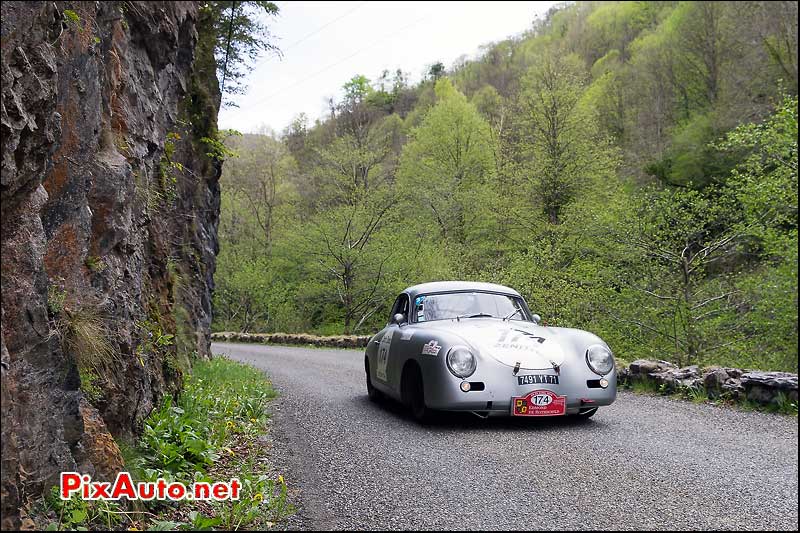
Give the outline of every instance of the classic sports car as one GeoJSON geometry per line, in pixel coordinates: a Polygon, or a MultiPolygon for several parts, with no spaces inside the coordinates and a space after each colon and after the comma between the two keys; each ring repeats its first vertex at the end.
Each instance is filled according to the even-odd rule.
{"type": "Polygon", "coordinates": [[[616,399],[616,372],[611,350],[600,338],[586,331],[540,325],[540,317],[531,313],[524,299],[514,290],[501,285],[472,282],[434,282],[409,287],[398,296],[391,311],[389,324],[369,341],[365,356],[366,382],[369,399],[378,400],[386,396],[399,400],[410,407],[415,418],[424,422],[434,411],[467,411],[482,417],[497,415],[530,417],[568,415],[587,418],[593,416],[599,407],[611,404],[616,399]]]}

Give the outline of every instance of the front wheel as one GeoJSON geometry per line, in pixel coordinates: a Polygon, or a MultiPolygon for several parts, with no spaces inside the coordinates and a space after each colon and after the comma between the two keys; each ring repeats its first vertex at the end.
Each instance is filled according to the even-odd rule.
{"type": "Polygon", "coordinates": [[[368,359],[365,359],[366,381],[366,386],[369,399],[374,402],[380,402],[383,398],[383,394],[378,390],[374,387],[371,381],[369,363],[368,359]]]}
{"type": "Polygon", "coordinates": [[[434,412],[426,406],[424,395],[424,387],[421,373],[418,368],[413,368],[408,372],[406,381],[407,391],[407,400],[413,416],[418,422],[423,424],[431,421],[434,412]]]}

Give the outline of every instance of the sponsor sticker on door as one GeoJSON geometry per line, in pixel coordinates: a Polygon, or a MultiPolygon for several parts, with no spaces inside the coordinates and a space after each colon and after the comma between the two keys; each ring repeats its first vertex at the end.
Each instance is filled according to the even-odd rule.
{"type": "Polygon", "coordinates": [[[553,416],[564,415],[566,412],[566,396],[560,396],[549,390],[535,390],[522,397],[512,397],[512,415],[517,416],[553,416]]]}

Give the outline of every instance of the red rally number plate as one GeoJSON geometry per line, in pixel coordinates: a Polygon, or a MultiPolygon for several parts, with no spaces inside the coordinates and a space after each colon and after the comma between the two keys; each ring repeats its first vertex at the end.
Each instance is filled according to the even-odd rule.
{"type": "Polygon", "coordinates": [[[558,395],[548,390],[535,390],[522,397],[512,397],[512,415],[517,416],[551,416],[564,415],[566,411],[566,397],[558,395]]]}

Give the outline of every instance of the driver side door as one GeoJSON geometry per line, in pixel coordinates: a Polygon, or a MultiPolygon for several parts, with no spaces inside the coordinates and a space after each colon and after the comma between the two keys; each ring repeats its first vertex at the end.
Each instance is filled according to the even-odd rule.
{"type": "Polygon", "coordinates": [[[407,294],[403,293],[398,296],[392,307],[389,318],[389,323],[382,338],[379,343],[377,354],[376,374],[376,378],[383,383],[388,383],[398,377],[394,375],[391,361],[398,358],[393,356],[392,352],[393,346],[398,346],[398,342],[393,342],[399,335],[398,331],[400,328],[399,324],[394,321],[395,314],[403,314],[406,322],[408,320],[409,306],[409,300],[407,294]]]}

